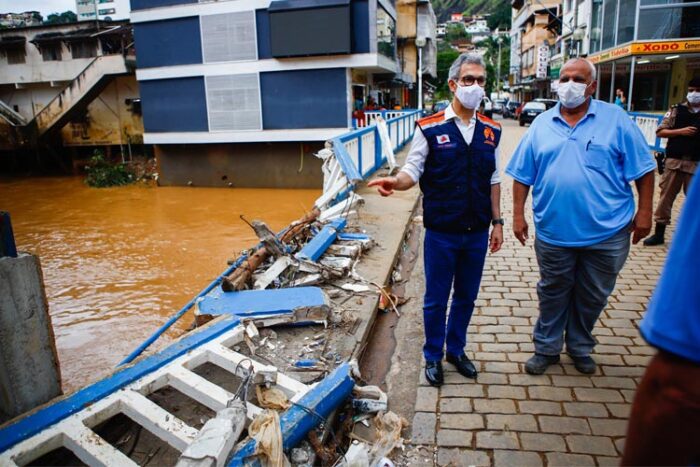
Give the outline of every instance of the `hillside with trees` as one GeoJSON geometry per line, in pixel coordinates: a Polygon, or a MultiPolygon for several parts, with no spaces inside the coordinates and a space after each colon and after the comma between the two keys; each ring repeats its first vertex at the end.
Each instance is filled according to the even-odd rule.
{"type": "Polygon", "coordinates": [[[456,13],[461,13],[468,16],[481,15],[489,15],[489,28],[494,29],[498,28],[503,29],[509,29],[511,17],[511,5],[509,1],[505,0],[432,0],[432,5],[434,9],[439,23],[449,20],[451,14],[456,13]]]}

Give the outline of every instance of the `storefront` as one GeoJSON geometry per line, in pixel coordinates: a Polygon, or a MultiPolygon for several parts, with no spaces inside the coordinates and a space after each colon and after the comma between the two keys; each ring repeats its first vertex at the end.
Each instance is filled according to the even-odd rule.
{"type": "Polygon", "coordinates": [[[603,100],[613,102],[618,89],[622,90],[626,99],[625,105],[627,110],[641,112],[665,112],[669,106],[682,101],[685,97],[687,84],[694,76],[700,75],[700,2],[672,0],[592,0],[590,58],[598,67],[598,86],[597,97],[603,100]]]}
{"type": "Polygon", "coordinates": [[[700,76],[700,40],[667,40],[663,41],[640,41],[630,43],[592,55],[588,58],[598,67],[598,81],[597,98],[614,103],[617,89],[622,90],[626,99],[626,110],[641,112],[665,112],[670,105],[680,102],[685,98],[687,84],[694,76],[700,76]]]}

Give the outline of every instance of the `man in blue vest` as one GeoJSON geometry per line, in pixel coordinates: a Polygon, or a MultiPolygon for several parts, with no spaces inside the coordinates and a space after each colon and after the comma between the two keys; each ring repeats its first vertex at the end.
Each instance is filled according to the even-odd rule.
{"type": "Polygon", "coordinates": [[[498,144],[501,136],[501,125],[475,112],[483,98],[486,78],[485,65],[480,55],[462,53],[450,67],[448,85],[454,96],[450,105],[443,111],[419,120],[405,165],[395,177],[378,178],[367,185],[377,186],[380,195],[389,196],[396,190],[407,190],[419,182],[423,195],[423,222],[425,227],[424,254],[426,285],[424,308],[426,379],[433,387],[443,384],[442,358],[446,343],[446,360],[456,366],[459,373],[468,378],[476,378],[477,370],[464,352],[467,330],[479,289],[486,253],[489,246],[489,226],[494,225],[490,241],[490,252],[499,251],[503,241],[503,220],[500,215],[500,185],[498,144]],[[448,320],[446,313],[451,290],[452,301],[448,320]]]}

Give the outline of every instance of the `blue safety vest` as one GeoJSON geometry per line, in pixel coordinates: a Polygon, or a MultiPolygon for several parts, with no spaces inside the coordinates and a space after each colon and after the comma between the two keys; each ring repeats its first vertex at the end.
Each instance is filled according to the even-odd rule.
{"type": "Polygon", "coordinates": [[[499,143],[502,129],[499,124],[477,113],[474,135],[471,144],[467,144],[453,119],[445,120],[443,111],[416,122],[429,144],[429,152],[425,162],[424,172],[419,181],[423,196],[423,220],[425,228],[446,233],[463,233],[487,230],[492,219],[491,202],[491,178],[496,168],[495,150],[499,143]]]}

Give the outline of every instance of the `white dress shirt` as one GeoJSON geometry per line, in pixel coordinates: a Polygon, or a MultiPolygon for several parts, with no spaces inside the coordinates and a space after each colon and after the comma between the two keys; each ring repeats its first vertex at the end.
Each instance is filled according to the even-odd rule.
{"type": "MultiPolygon", "coordinates": [[[[422,175],[424,170],[425,163],[429,150],[428,142],[422,132],[417,128],[413,135],[411,146],[404,165],[400,171],[410,176],[413,181],[417,183],[422,175]]],[[[469,145],[472,141],[475,127],[476,116],[472,117],[467,125],[454,111],[451,104],[445,110],[445,120],[455,119],[456,124],[465,142],[469,145]]],[[[491,178],[491,185],[501,183],[501,179],[500,175],[501,167],[499,148],[495,148],[495,161],[496,167],[491,178]]]]}

